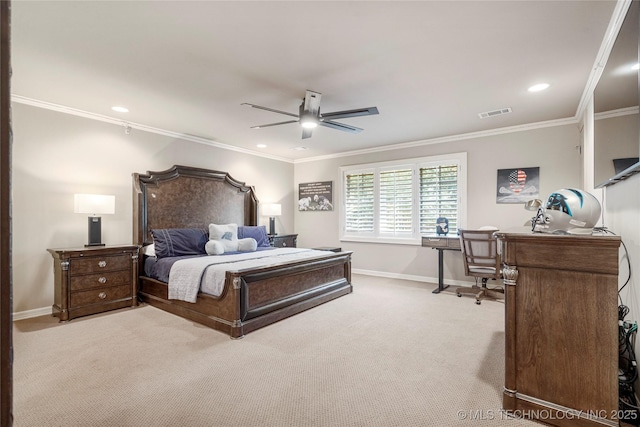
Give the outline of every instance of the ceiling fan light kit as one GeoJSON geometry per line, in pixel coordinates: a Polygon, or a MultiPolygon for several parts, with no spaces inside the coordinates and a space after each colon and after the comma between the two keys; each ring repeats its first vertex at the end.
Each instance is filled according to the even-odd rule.
{"type": "Polygon", "coordinates": [[[322,94],[318,92],[307,90],[304,100],[300,106],[298,115],[291,113],[257,105],[248,103],[242,103],[250,107],[295,117],[298,120],[293,120],[250,127],[255,129],[299,122],[303,128],[302,139],[310,138],[312,134],[311,130],[319,125],[321,126],[352,133],[360,133],[363,129],[342,123],[333,121],[333,120],[379,114],[377,107],[371,107],[327,113],[320,113],[320,102],[322,94]]]}

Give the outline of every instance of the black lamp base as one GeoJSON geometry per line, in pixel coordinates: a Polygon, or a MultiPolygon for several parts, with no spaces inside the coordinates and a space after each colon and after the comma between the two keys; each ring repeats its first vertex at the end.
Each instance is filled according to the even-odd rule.
{"type": "Polygon", "coordinates": [[[88,217],[88,244],[85,244],[85,247],[101,246],[105,246],[105,244],[101,242],[101,217],[88,217]]]}
{"type": "Polygon", "coordinates": [[[275,217],[270,217],[269,220],[269,235],[276,235],[275,230],[275,217]]]}

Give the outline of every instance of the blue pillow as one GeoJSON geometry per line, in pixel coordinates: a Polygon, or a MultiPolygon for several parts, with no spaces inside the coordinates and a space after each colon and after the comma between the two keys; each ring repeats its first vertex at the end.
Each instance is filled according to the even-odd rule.
{"type": "Polygon", "coordinates": [[[205,245],[209,238],[208,234],[208,230],[202,229],[185,228],[177,229],[152,229],[151,233],[153,237],[156,257],[160,258],[190,255],[206,254],[205,245]]]}
{"type": "Polygon", "coordinates": [[[266,228],[263,224],[262,226],[238,226],[238,239],[247,238],[251,238],[255,239],[257,243],[257,247],[271,247],[269,240],[266,230],[266,228]]]}

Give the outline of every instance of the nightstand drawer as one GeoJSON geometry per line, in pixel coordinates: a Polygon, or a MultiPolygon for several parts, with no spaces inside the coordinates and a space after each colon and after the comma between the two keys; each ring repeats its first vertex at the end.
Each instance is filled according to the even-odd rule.
{"type": "Polygon", "coordinates": [[[120,270],[122,271],[110,272],[105,272],[101,274],[77,275],[70,276],[70,290],[75,291],[119,285],[128,285],[131,281],[131,274],[130,270],[120,270]]]}
{"type": "Polygon", "coordinates": [[[120,286],[108,287],[85,291],[71,293],[70,300],[70,308],[73,308],[86,305],[97,304],[131,297],[132,293],[132,289],[130,285],[122,285],[120,286]]]}
{"type": "Polygon", "coordinates": [[[71,275],[78,275],[90,273],[97,273],[105,271],[113,271],[129,269],[131,264],[131,254],[120,254],[122,255],[96,257],[78,258],[71,258],[70,263],[71,267],[69,271],[71,275]]]}
{"type": "Polygon", "coordinates": [[[289,235],[269,235],[271,246],[276,247],[297,247],[297,234],[293,234],[289,235]]]}

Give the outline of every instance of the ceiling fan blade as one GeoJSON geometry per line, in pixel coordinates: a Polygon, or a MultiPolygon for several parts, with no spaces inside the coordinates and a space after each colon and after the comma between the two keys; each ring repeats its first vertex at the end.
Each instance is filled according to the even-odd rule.
{"type": "Polygon", "coordinates": [[[303,128],[302,131],[302,139],[306,139],[311,137],[312,135],[312,129],[307,128],[303,128]]]}
{"type": "Polygon", "coordinates": [[[326,119],[331,120],[347,118],[364,116],[373,115],[379,114],[377,107],[367,107],[369,108],[364,108],[349,110],[334,112],[326,113],[322,113],[320,116],[321,119],[326,119]]]}
{"type": "Polygon", "coordinates": [[[298,118],[299,116],[295,114],[278,110],[266,107],[256,105],[248,103],[243,103],[240,105],[245,105],[250,107],[267,111],[273,112],[290,116],[298,118]]]}
{"type": "Polygon", "coordinates": [[[322,126],[328,127],[334,129],[340,130],[352,133],[360,133],[363,129],[341,123],[326,120],[324,121],[320,121],[318,124],[322,126]]]}
{"type": "Polygon", "coordinates": [[[291,121],[287,121],[281,122],[268,124],[256,126],[252,126],[251,129],[257,129],[274,126],[280,125],[293,123],[297,123],[299,121],[297,120],[289,120],[291,121]]]}
{"type": "Polygon", "coordinates": [[[320,109],[320,103],[322,94],[320,93],[307,90],[304,100],[304,112],[312,114],[314,117],[318,117],[320,109]]]}

